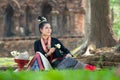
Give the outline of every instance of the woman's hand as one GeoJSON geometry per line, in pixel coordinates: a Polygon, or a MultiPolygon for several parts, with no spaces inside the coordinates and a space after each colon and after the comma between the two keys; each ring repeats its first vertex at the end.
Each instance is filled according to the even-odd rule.
{"type": "Polygon", "coordinates": [[[64,57],[67,58],[71,58],[73,56],[70,54],[68,54],[64,57]]]}
{"type": "Polygon", "coordinates": [[[55,51],[55,48],[53,47],[54,48],[50,48],[49,52],[52,53],[56,52],[55,51]]]}
{"type": "Polygon", "coordinates": [[[45,55],[47,57],[51,55],[51,54],[55,52],[55,48],[53,47],[54,48],[50,48],[49,52],[45,55]]]}

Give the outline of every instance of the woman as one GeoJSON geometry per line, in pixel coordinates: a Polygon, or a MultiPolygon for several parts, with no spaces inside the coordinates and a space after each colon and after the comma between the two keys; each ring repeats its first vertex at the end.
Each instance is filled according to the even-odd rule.
{"type": "Polygon", "coordinates": [[[57,39],[52,37],[51,36],[52,31],[51,26],[46,19],[46,18],[39,16],[38,19],[39,22],[40,20],[39,29],[41,34],[41,38],[40,39],[35,41],[34,46],[35,53],[38,52],[42,53],[48,60],[54,69],[55,68],[60,69],[73,68],[71,69],[80,68],[85,68],[86,66],[87,65],[83,63],[76,60],[72,58],[72,55],[68,49],[64,47],[62,43],[57,39]]]}

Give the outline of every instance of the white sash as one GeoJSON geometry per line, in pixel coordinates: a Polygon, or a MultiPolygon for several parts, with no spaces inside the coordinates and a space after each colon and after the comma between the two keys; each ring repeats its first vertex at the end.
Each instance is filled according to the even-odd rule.
{"type": "Polygon", "coordinates": [[[48,60],[41,52],[37,52],[35,53],[39,53],[40,56],[42,60],[45,70],[49,70],[53,68],[52,67],[49,61],[48,60]]]}

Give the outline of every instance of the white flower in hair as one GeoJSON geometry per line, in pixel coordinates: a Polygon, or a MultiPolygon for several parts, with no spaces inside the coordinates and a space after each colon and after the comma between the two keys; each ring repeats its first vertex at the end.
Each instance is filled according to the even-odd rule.
{"type": "Polygon", "coordinates": [[[42,17],[43,19],[43,21],[47,21],[48,20],[44,17],[42,17]]]}
{"type": "Polygon", "coordinates": [[[42,20],[38,19],[39,22],[42,20]]]}
{"type": "Polygon", "coordinates": [[[44,17],[39,16],[38,19],[38,20],[40,23],[48,20],[44,17]]]}

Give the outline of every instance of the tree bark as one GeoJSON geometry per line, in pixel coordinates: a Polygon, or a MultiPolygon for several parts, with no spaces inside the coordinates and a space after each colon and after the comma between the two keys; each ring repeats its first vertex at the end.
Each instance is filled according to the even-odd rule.
{"type": "Polygon", "coordinates": [[[85,36],[85,40],[87,40],[90,32],[90,28],[91,22],[90,23],[91,17],[91,11],[90,0],[85,0],[85,11],[86,9],[85,16],[85,24],[84,22],[85,26],[84,28],[85,36]]]}
{"type": "Polygon", "coordinates": [[[91,44],[91,43],[96,45],[97,48],[104,47],[111,47],[115,45],[116,45],[117,41],[117,39],[115,38],[113,33],[111,20],[110,15],[109,0],[91,0],[91,21],[90,34],[88,39],[88,43],[91,44]]]}

